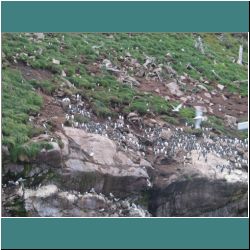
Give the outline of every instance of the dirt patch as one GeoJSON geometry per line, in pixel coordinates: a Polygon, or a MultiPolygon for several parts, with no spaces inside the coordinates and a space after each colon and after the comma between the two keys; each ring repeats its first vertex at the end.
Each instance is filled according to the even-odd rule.
{"type": "MultiPolygon", "coordinates": [[[[227,100],[223,99],[221,92],[216,95],[211,95],[211,99],[204,96],[205,91],[200,91],[196,94],[192,94],[191,90],[194,87],[187,83],[186,88],[189,93],[184,93],[183,97],[192,96],[191,100],[185,101],[185,105],[189,107],[199,106],[203,106],[207,108],[208,114],[217,116],[218,117],[223,118],[226,114],[235,117],[239,119],[247,119],[248,115],[248,97],[242,97],[240,98],[238,94],[233,94],[223,91],[223,95],[227,97],[227,100]],[[203,99],[208,99],[213,105],[211,106],[212,112],[209,111],[209,107],[210,107],[209,103],[201,103],[198,101],[202,98],[203,99]]],[[[163,97],[168,96],[171,101],[176,101],[181,102],[181,97],[173,96],[165,85],[168,82],[151,81],[143,79],[145,78],[136,79],[141,83],[138,89],[143,92],[148,92],[163,97]]]]}
{"type": "MultiPolygon", "coordinates": [[[[53,126],[54,129],[61,130],[62,128],[62,123],[64,123],[65,119],[65,114],[60,104],[51,96],[47,95],[38,89],[36,92],[43,98],[43,105],[40,111],[40,115],[35,118],[34,123],[42,127],[44,122],[49,122],[54,125],[53,126]]],[[[41,69],[35,69],[24,64],[20,63],[18,65],[14,67],[20,71],[25,79],[28,80],[35,80],[39,81],[50,80],[53,78],[53,74],[50,71],[41,69]]]]}
{"type": "Polygon", "coordinates": [[[248,112],[248,101],[247,97],[241,98],[237,95],[230,95],[230,96],[227,100],[223,100],[223,98],[219,97],[220,96],[212,98],[212,103],[214,103],[213,110],[214,108],[214,114],[221,117],[222,115],[224,116],[225,114],[237,117],[239,119],[243,118],[247,118],[248,112]],[[221,111],[218,109],[221,108],[221,111]]]}
{"type": "Polygon", "coordinates": [[[42,69],[35,69],[22,63],[19,63],[15,68],[19,70],[22,74],[25,80],[36,80],[40,81],[47,80],[51,80],[53,78],[53,74],[50,71],[42,69]]]}
{"type": "Polygon", "coordinates": [[[39,118],[38,116],[36,119],[36,123],[40,125],[41,125],[45,122],[50,122],[52,125],[53,123],[53,128],[57,130],[61,130],[62,129],[62,125],[65,121],[65,114],[60,104],[52,97],[40,92],[37,93],[42,96],[43,100],[43,106],[40,112],[39,118]]]}
{"type": "Polygon", "coordinates": [[[142,92],[146,92],[161,96],[161,97],[168,96],[172,98],[174,98],[174,97],[170,92],[166,86],[165,87],[166,82],[162,82],[150,80],[147,80],[143,78],[136,78],[136,80],[140,82],[140,86],[137,88],[142,92]]]}
{"type": "Polygon", "coordinates": [[[91,74],[98,75],[102,74],[101,73],[100,67],[97,65],[91,64],[87,64],[89,65],[86,65],[87,72],[91,74]]]}
{"type": "MultiPolygon", "coordinates": [[[[198,106],[202,106],[206,107],[208,111],[207,113],[211,115],[214,115],[220,118],[224,118],[225,115],[228,115],[233,116],[240,120],[243,119],[247,119],[248,115],[248,101],[247,97],[244,97],[240,98],[239,95],[233,94],[224,94],[224,97],[227,96],[226,100],[224,99],[222,94],[218,94],[213,96],[208,100],[214,105],[210,106],[209,104],[200,104],[199,102],[199,98],[195,98],[195,100],[189,101],[186,102],[186,105],[191,107],[198,106]],[[209,111],[211,108],[212,112],[209,111]]],[[[200,97],[204,95],[200,93],[196,95],[200,97]]]]}

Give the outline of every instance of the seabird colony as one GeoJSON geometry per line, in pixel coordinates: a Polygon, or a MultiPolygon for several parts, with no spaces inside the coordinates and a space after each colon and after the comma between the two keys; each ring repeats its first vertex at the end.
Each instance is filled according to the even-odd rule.
{"type": "MultiPolygon", "coordinates": [[[[198,151],[198,161],[202,158],[207,161],[208,153],[212,153],[219,157],[224,158],[228,160],[228,166],[215,166],[222,172],[227,169],[229,174],[233,168],[240,168],[248,166],[248,161],[244,158],[238,148],[248,149],[248,139],[242,140],[235,138],[229,138],[225,136],[219,136],[211,138],[210,132],[212,128],[206,128],[202,127],[202,137],[187,133],[181,128],[163,128],[156,124],[153,127],[141,122],[135,126],[130,121],[120,114],[117,119],[113,119],[110,117],[101,123],[97,121],[94,118],[92,111],[87,109],[80,95],[78,94],[72,96],[73,99],[72,104],[68,97],[60,100],[63,104],[67,103],[67,107],[65,116],[66,120],[71,122],[71,126],[85,131],[89,133],[99,134],[107,137],[115,141],[122,150],[127,151],[137,151],[142,157],[147,156],[149,152],[148,149],[150,147],[155,157],[161,156],[166,157],[173,157],[180,149],[188,155],[194,150],[198,151]],[[162,138],[161,134],[164,129],[171,133],[171,137],[167,140],[162,138]],[[80,123],[79,121],[75,121],[76,114],[88,119],[88,121],[80,123]]],[[[196,106],[195,128],[201,128],[201,123],[204,119],[202,111],[203,110],[196,106]]],[[[182,103],[172,110],[178,112],[182,106],[182,103]]]]}

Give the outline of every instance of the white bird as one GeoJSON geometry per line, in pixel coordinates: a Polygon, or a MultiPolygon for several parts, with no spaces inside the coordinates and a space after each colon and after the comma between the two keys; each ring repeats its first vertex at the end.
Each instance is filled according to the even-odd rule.
{"type": "Polygon", "coordinates": [[[69,102],[70,104],[70,100],[67,96],[66,98],[63,98],[62,101],[65,102],[69,102]]]}
{"type": "Polygon", "coordinates": [[[195,112],[196,110],[196,115],[194,119],[195,121],[195,129],[200,129],[201,122],[206,119],[205,118],[203,115],[202,109],[199,107],[194,108],[196,109],[195,112]]]}
{"type": "Polygon", "coordinates": [[[176,107],[175,108],[172,104],[173,110],[171,111],[175,112],[179,112],[183,105],[182,103],[180,104],[176,107]]]}
{"type": "Polygon", "coordinates": [[[81,98],[79,94],[78,93],[76,97],[78,102],[79,101],[80,101],[81,98]]]}

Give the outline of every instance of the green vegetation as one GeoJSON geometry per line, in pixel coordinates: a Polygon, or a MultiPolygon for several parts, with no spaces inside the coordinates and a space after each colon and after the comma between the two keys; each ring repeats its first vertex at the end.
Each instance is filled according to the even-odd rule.
{"type": "Polygon", "coordinates": [[[53,147],[50,143],[46,142],[41,142],[37,143],[33,142],[34,143],[28,143],[21,145],[15,146],[13,150],[11,152],[11,159],[15,162],[19,159],[21,158],[25,160],[28,159],[30,160],[36,157],[39,152],[43,149],[48,150],[53,148],[53,147]]]}
{"type": "Polygon", "coordinates": [[[43,92],[47,94],[51,94],[55,91],[56,87],[59,87],[54,83],[56,82],[45,81],[31,80],[30,83],[34,88],[38,89],[38,88],[42,90],[43,92]]]}
{"type": "Polygon", "coordinates": [[[166,115],[161,116],[162,119],[168,123],[175,125],[180,125],[180,124],[179,120],[175,117],[166,115]]]}
{"type": "MultiPolygon", "coordinates": [[[[200,34],[161,33],[133,34],[118,33],[112,34],[96,34],[92,33],[80,34],[59,33],[51,34],[46,34],[45,39],[38,42],[29,40],[33,38],[22,34],[3,34],[3,51],[8,61],[13,62],[13,57],[17,57],[17,61],[28,62],[33,68],[47,69],[56,74],[64,70],[71,81],[75,80],[78,87],[82,86],[89,88],[93,87],[96,79],[91,76],[85,66],[88,64],[99,61],[102,58],[106,58],[116,65],[120,65],[119,58],[129,52],[133,58],[137,59],[141,63],[145,63],[145,55],[156,57],[156,63],[161,64],[170,63],[175,70],[180,74],[187,73],[192,77],[199,80],[202,77],[211,81],[216,81],[227,86],[229,90],[238,92],[246,97],[248,82],[241,83],[240,87],[235,85],[232,81],[243,80],[247,80],[247,67],[232,62],[237,59],[238,55],[239,45],[243,44],[244,48],[243,55],[243,61],[247,62],[248,49],[247,46],[247,40],[236,34],[232,34],[224,33],[223,35],[206,33],[200,34]],[[205,56],[194,47],[195,40],[199,34],[204,41],[205,56]],[[52,63],[53,58],[60,61],[60,65],[56,65],[52,63]],[[82,80],[73,77],[77,72],[82,76],[82,80]],[[221,79],[219,79],[212,73],[213,69],[221,79]],[[186,64],[191,64],[193,68],[187,69],[186,64]],[[170,60],[165,56],[170,53],[170,60]],[[94,46],[100,47],[97,50],[94,46]]],[[[102,83],[107,82],[103,78],[102,83]]]]}
{"type": "Polygon", "coordinates": [[[248,131],[240,131],[224,126],[224,122],[222,119],[215,116],[209,116],[207,121],[205,122],[203,122],[203,126],[212,127],[214,132],[221,135],[226,135],[230,137],[237,137],[241,139],[249,138],[248,137],[248,131]]]}
{"type": "Polygon", "coordinates": [[[186,121],[189,122],[193,123],[193,119],[195,115],[195,112],[193,108],[186,107],[181,109],[180,110],[179,115],[184,118],[185,118],[186,121]]]}
{"type": "Polygon", "coordinates": [[[32,86],[26,81],[22,78],[21,74],[17,71],[12,69],[6,69],[3,71],[2,82],[2,119],[2,144],[7,145],[11,152],[14,148],[19,146],[28,141],[29,139],[31,127],[28,122],[29,114],[33,114],[38,112],[42,104],[42,98],[38,95],[32,90],[32,86]]]}
{"type": "MultiPolygon", "coordinates": [[[[28,121],[29,116],[38,113],[42,105],[42,99],[34,90],[39,89],[50,95],[59,88],[63,88],[64,92],[69,94],[80,93],[90,104],[95,114],[101,117],[116,116],[118,112],[126,114],[132,111],[136,111],[142,115],[151,114],[160,115],[165,121],[175,124],[180,124],[180,119],[190,122],[194,114],[193,108],[183,108],[176,117],[170,114],[170,103],[163,98],[155,94],[146,94],[119,82],[116,77],[106,70],[98,66],[104,59],[108,59],[119,68],[122,63],[120,59],[128,53],[142,65],[145,61],[146,56],[154,57],[156,64],[170,65],[180,75],[185,73],[197,80],[202,78],[209,81],[209,84],[202,84],[209,90],[213,90],[213,84],[218,83],[225,85],[227,90],[238,93],[243,96],[248,96],[248,81],[238,84],[234,82],[246,80],[248,75],[247,68],[248,53],[247,40],[244,35],[227,33],[223,34],[159,33],[136,34],[116,33],[112,34],[76,33],[46,33],[44,39],[40,40],[33,39],[34,34],[18,33],[3,33],[2,38],[3,63],[2,76],[2,115],[3,119],[2,126],[2,144],[7,145],[14,158],[23,150],[30,156],[41,146],[34,146],[29,150],[21,145],[28,142],[33,136],[38,135],[41,129],[32,127],[28,121]],[[33,69],[43,69],[52,72],[52,80],[34,80],[26,81],[17,69],[13,69],[10,65],[19,65],[17,63],[30,65],[33,69]],[[205,54],[200,53],[194,46],[198,34],[203,38],[205,54]],[[245,64],[239,65],[232,61],[237,61],[239,47],[240,43],[244,45],[243,58],[245,64]],[[66,74],[65,79],[71,82],[77,89],[73,89],[66,85],[62,86],[63,80],[61,76],[63,70],[66,74]],[[97,69],[95,73],[90,70],[94,63],[97,69]],[[53,59],[59,60],[60,64],[54,64],[53,59]],[[188,63],[192,66],[187,68],[188,63]]],[[[221,133],[226,132],[222,122],[219,118],[211,117],[208,123],[221,133]]],[[[80,117],[75,118],[80,122],[87,122],[80,117]]],[[[192,93],[196,93],[199,89],[194,88],[192,93]]]]}

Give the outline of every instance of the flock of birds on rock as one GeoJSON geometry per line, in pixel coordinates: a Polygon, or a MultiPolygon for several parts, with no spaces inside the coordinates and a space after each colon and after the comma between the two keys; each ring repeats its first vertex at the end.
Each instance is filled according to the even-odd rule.
{"type": "MultiPolygon", "coordinates": [[[[66,119],[71,121],[71,126],[77,128],[82,129],[89,133],[99,134],[108,138],[116,142],[119,148],[125,151],[136,151],[140,156],[144,157],[149,154],[149,147],[150,147],[155,158],[160,156],[163,157],[174,157],[175,154],[181,150],[187,154],[183,159],[189,158],[192,150],[198,151],[198,160],[202,158],[207,162],[208,153],[212,153],[217,156],[228,160],[228,165],[224,166],[217,165],[216,168],[222,172],[227,169],[229,174],[233,168],[241,169],[243,165],[248,166],[248,161],[244,159],[238,150],[239,147],[244,150],[248,150],[248,139],[242,140],[236,138],[220,137],[211,138],[210,133],[211,128],[202,128],[202,138],[200,138],[195,135],[185,132],[183,128],[177,128],[173,129],[167,128],[163,128],[157,125],[151,127],[144,123],[134,125],[127,119],[123,115],[119,115],[117,119],[113,119],[109,117],[105,121],[101,122],[96,121],[92,112],[86,109],[83,101],[80,95],[74,95],[72,103],[68,97],[60,100],[62,103],[67,102],[68,104],[65,117],[66,119]],[[171,137],[167,140],[163,139],[161,136],[163,129],[167,130],[171,133],[171,137]],[[75,117],[79,115],[83,117],[88,118],[88,122],[83,122],[75,121],[75,117]],[[136,131],[132,129],[136,127],[136,131]],[[144,143],[146,139],[148,143],[144,143]]],[[[202,120],[202,111],[197,108],[196,116],[195,127],[199,127],[202,120]]],[[[180,105],[174,109],[180,109],[182,105],[180,105]]]]}

